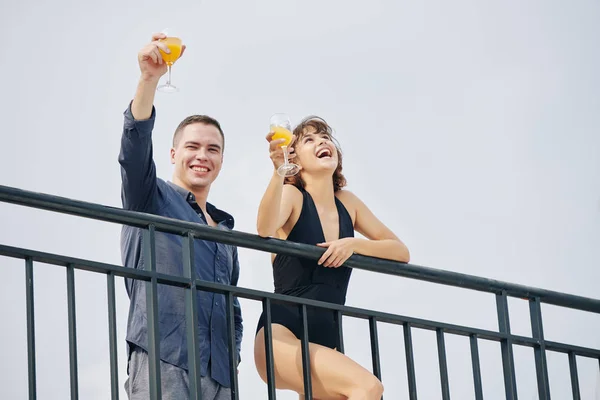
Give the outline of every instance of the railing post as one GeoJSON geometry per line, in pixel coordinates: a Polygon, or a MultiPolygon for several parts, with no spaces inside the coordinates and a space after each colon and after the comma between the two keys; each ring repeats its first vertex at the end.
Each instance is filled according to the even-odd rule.
{"type": "Polygon", "coordinates": [[[265,343],[265,347],[266,369],[267,375],[268,397],[269,400],[276,400],[276,390],[273,353],[272,340],[271,311],[271,302],[269,298],[264,298],[263,301],[264,323],[264,330],[263,328],[265,343]]]}
{"type": "Polygon", "coordinates": [[[36,379],[36,363],[35,340],[34,290],[33,271],[33,259],[27,256],[25,260],[26,278],[26,299],[27,321],[27,336],[28,358],[28,394],[30,400],[34,400],[37,398],[36,379]]]}
{"type": "Polygon", "coordinates": [[[334,317],[336,324],[338,335],[338,344],[337,349],[340,353],[344,354],[344,348],[343,327],[343,316],[342,312],[338,310],[334,312],[334,317]]]}
{"type": "Polygon", "coordinates": [[[68,264],[66,269],[67,279],[67,296],[68,318],[69,346],[70,362],[70,384],[71,400],[78,400],[78,376],[77,347],[76,324],[76,312],[74,274],[74,268],[72,264],[68,264]]]}
{"type": "Polygon", "coordinates": [[[573,400],[580,400],[581,398],[578,376],[577,363],[576,356],[573,352],[569,352],[568,355],[570,371],[573,400]]]}
{"type": "Polygon", "coordinates": [[[444,400],[450,400],[449,382],[445,347],[444,332],[442,328],[437,328],[436,330],[438,353],[439,364],[442,398],[444,400]]]}
{"type": "Polygon", "coordinates": [[[517,400],[516,377],[515,378],[514,358],[512,344],[510,326],[509,313],[507,295],[505,291],[496,295],[497,308],[499,328],[499,332],[506,335],[506,338],[501,341],[502,360],[503,364],[505,389],[507,400],[517,400]]]}
{"type": "Polygon", "coordinates": [[[550,391],[549,387],[548,374],[545,343],[544,339],[542,318],[540,298],[536,297],[529,300],[531,325],[532,331],[532,337],[538,341],[538,343],[534,348],[534,352],[536,367],[538,394],[540,399],[550,400],[550,391]]]}
{"type": "Polygon", "coordinates": [[[108,309],[109,342],[110,364],[111,386],[111,400],[119,400],[118,373],[118,361],[117,344],[116,321],[115,287],[114,273],[110,272],[107,275],[107,287],[108,309]]]}
{"type": "Polygon", "coordinates": [[[189,233],[182,237],[183,265],[184,277],[189,279],[189,287],[185,287],[185,304],[187,339],[188,363],[189,392],[190,400],[201,400],[201,377],[198,341],[198,331],[197,327],[198,323],[197,301],[198,295],[197,288],[195,284],[196,273],[194,262],[194,239],[193,234],[189,233]]]}
{"type": "Polygon", "coordinates": [[[302,358],[303,374],[304,384],[305,400],[313,400],[312,391],[311,371],[310,364],[310,354],[308,330],[307,311],[307,306],[303,304],[300,307],[302,326],[302,331],[301,344],[302,358]]]}
{"type": "MultiPolygon", "coordinates": [[[[375,317],[370,317],[369,320],[370,334],[371,346],[373,369],[373,373],[381,382],[381,373],[380,358],[378,336],[377,325],[377,321],[375,317]]],[[[380,398],[383,399],[383,396],[380,398]]]]}
{"type": "Polygon", "coordinates": [[[157,297],[158,287],[156,273],[155,242],[155,229],[154,225],[149,225],[148,229],[144,230],[142,237],[146,267],[151,272],[152,276],[150,281],[146,283],[147,328],[148,332],[149,382],[150,400],[159,400],[162,398],[161,391],[160,353],[160,333],[158,325],[158,301],[157,297]]]}
{"type": "Polygon", "coordinates": [[[226,311],[228,335],[229,357],[231,389],[231,400],[239,400],[239,390],[237,376],[237,355],[235,331],[234,310],[234,302],[233,295],[229,290],[226,295],[226,311]]]}
{"type": "Polygon", "coordinates": [[[417,400],[416,374],[415,373],[414,358],[412,342],[411,325],[407,322],[403,324],[405,351],[407,368],[407,372],[409,395],[409,400],[417,400]]]}
{"type": "Polygon", "coordinates": [[[476,400],[483,400],[483,394],[481,373],[479,357],[478,344],[478,340],[476,335],[472,334],[470,337],[470,341],[471,355],[473,376],[474,382],[474,386],[475,396],[476,400]]]}

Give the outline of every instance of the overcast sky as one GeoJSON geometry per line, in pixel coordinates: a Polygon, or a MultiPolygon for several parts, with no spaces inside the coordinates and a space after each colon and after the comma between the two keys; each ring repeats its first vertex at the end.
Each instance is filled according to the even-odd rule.
{"type": "MultiPolygon", "coordinates": [[[[600,2],[591,0],[569,2],[552,0],[507,1],[443,0],[404,1],[304,0],[127,2],[1,1],[0,23],[2,39],[0,108],[3,124],[0,142],[0,184],[120,207],[120,172],[117,160],[124,111],[133,96],[139,73],[135,55],[155,31],[168,27],[178,32],[189,48],[173,69],[173,83],[182,89],[178,94],[158,94],[154,144],[158,176],[170,180],[169,148],[174,128],[184,117],[196,113],[209,114],[222,122],[226,137],[225,164],[208,200],[235,215],[237,230],[254,233],[257,207],[272,172],[265,139],[270,114],[287,111],[295,122],[309,114],[322,116],[333,126],[344,153],[344,170],[351,189],[410,247],[412,263],[598,298],[600,247],[600,2]]],[[[497,329],[494,296],[355,270],[346,304],[488,329],[497,329]]],[[[0,203],[0,243],[119,264],[119,226],[0,203]]],[[[66,280],[64,268],[35,264],[38,399],[66,399],[69,392],[66,280]]],[[[110,398],[105,276],[76,272],[80,399],[110,398]]],[[[19,399],[27,397],[27,371],[24,262],[0,257],[0,355],[0,398],[19,399]]],[[[600,316],[543,306],[546,338],[600,349],[600,316]]],[[[385,399],[408,399],[402,327],[379,326],[385,399]]],[[[242,400],[266,399],[266,388],[253,367],[253,339],[260,308],[256,302],[242,301],[245,330],[239,379],[242,400]]],[[[435,333],[414,331],[414,339],[419,399],[439,399],[440,392],[435,333]]],[[[468,339],[446,337],[452,399],[474,399],[468,339]]],[[[272,291],[272,273],[268,254],[242,249],[240,286],[272,291]]],[[[502,399],[504,394],[499,343],[480,344],[485,399],[502,399]]],[[[370,369],[367,322],[344,319],[347,354],[370,369]]],[[[515,347],[519,399],[537,399],[533,350],[515,347]]],[[[552,398],[565,399],[571,396],[567,357],[561,354],[548,353],[552,398]]],[[[128,301],[121,278],[118,282],[119,387],[126,380],[125,335],[128,301]]],[[[598,360],[578,359],[583,399],[600,399],[598,360]]],[[[510,300],[513,332],[530,336],[527,302],[510,300]]],[[[298,399],[292,392],[278,392],[278,399],[298,399]]]]}

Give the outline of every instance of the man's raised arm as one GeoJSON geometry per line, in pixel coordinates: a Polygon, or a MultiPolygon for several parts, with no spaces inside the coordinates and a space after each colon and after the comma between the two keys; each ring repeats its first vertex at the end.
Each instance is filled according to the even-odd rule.
{"type": "Polygon", "coordinates": [[[151,135],[154,125],[155,111],[153,104],[159,79],[167,72],[167,68],[158,49],[169,52],[168,47],[159,40],[167,36],[161,33],[152,35],[152,41],[141,49],[138,54],[138,62],[141,72],[136,93],[133,100],[124,114],[124,123],[119,160],[121,166],[122,188],[122,201],[124,209],[146,212],[155,211],[156,177],[156,168],[153,160],[152,141],[151,135]]]}

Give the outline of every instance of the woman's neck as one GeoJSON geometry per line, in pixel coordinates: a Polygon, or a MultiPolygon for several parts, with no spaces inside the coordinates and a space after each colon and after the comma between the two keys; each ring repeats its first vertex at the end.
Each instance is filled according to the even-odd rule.
{"type": "Polygon", "coordinates": [[[331,175],[327,176],[319,177],[303,177],[305,184],[304,188],[312,197],[314,202],[320,204],[324,205],[335,204],[335,199],[334,188],[331,175]]]}

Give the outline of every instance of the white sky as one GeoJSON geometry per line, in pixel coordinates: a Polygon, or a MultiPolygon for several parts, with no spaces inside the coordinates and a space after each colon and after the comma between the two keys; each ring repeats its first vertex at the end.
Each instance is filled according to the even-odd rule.
{"type": "MultiPolygon", "coordinates": [[[[153,32],[168,27],[179,32],[189,49],[173,70],[173,81],[182,91],[174,95],[158,94],[154,144],[159,177],[171,178],[168,150],[174,128],[187,114],[206,113],[221,120],[227,139],[224,168],[208,200],[236,216],[236,230],[255,232],[256,209],[271,173],[265,138],[269,115],[287,111],[295,122],[309,113],[323,116],[335,129],[345,155],[344,169],[351,189],[410,247],[413,263],[598,298],[600,250],[600,4],[596,1],[391,1],[173,1],[115,2],[34,1],[2,2],[0,15],[2,87],[0,101],[3,130],[0,141],[0,184],[121,207],[118,156],[123,112],[133,95],[138,77],[136,54],[153,32]]],[[[494,296],[358,271],[352,280],[346,304],[497,330],[494,296]]],[[[0,243],[119,264],[119,226],[0,203],[0,243]]],[[[39,399],[68,399],[69,382],[65,269],[36,263],[35,276],[39,399]]],[[[110,398],[105,276],[76,273],[80,394],[81,399],[110,398]]],[[[0,257],[0,320],[0,398],[26,398],[27,387],[24,262],[0,257]]],[[[546,338],[599,348],[600,315],[543,307],[546,338]]],[[[401,328],[379,326],[385,399],[408,399],[401,328]]],[[[245,331],[240,378],[241,400],[266,398],[266,388],[253,367],[252,345],[260,305],[243,300],[245,331]]],[[[414,338],[418,390],[420,399],[440,399],[435,334],[415,331],[414,338]]],[[[467,338],[446,337],[452,399],[474,398],[467,338]]],[[[240,286],[273,291],[268,254],[242,249],[240,286]]],[[[497,343],[480,343],[485,398],[503,399],[500,350],[497,343]]],[[[368,325],[365,321],[344,320],[347,353],[369,368],[368,325]]],[[[532,349],[515,348],[519,397],[537,399],[532,349]]],[[[566,355],[548,354],[553,399],[571,398],[566,355]]],[[[125,382],[125,331],[128,303],[122,281],[118,280],[119,387],[125,382]]],[[[582,398],[600,399],[598,361],[579,359],[582,398]]],[[[513,332],[530,335],[527,303],[516,299],[510,302],[513,332]]],[[[278,399],[298,399],[291,392],[279,392],[278,399]]]]}

